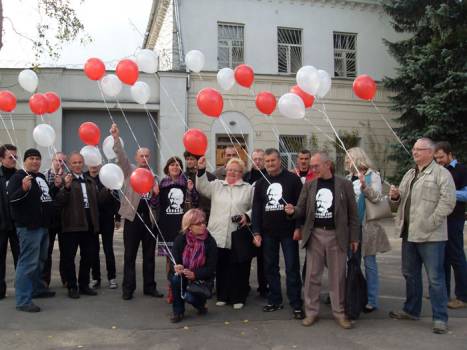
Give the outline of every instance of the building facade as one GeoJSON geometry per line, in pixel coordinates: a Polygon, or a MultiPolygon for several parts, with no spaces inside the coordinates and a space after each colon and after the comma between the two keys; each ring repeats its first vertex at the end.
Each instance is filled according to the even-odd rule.
{"type": "MultiPolygon", "coordinates": [[[[231,143],[247,149],[273,147],[281,148],[286,166],[293,166],[294,155],[299,148],[326,148],[335,152],[335,136],[323,112],[326,111],[335,128],[346,138],[354,140],[369,153],[383,174],[390,170],[387,159],[389,145],[395,142],[391,132],[371,103],[357,99],[353,94],[352,81],[359,74],[370,74],[378,83],[385,76],[393,75],[396,64],[387,51],[382,39],[391,41],[399,39],[377,0],[208,0],[202,1],[176,0],[154,0],[144,46],[156,50],[160,56],[160,70],[185,71],[184,55],[193,48],[202,51],[207,59],[202,73],[190,73],[187,82],[187,126],[201,128],[209,138],[208,160],[213,164],[220,164],[222,148],[231,143]],[[302,65],[311,65],[327,71],[332,78],[332,89],[325,98],[316,102],[303,120],[286,119],[276,110],[271,117],[264,116],[255,107],[255,95],[261,91],[270,91],[278,98],[295,84],[295,73],[302,65]],[[255,72],[255,81],[250,90],[237,86],[227,92],[221,91],[216,80],[216,72],[223,67],[235,68],[241,62],[252,66],[255,72]],[[224,96],[224,111],[220,120],[203,116],[196,106],[196,94],[205,87],[217,88],[224,96]]],[[[389,110],[388,91],[379,83],[374,103],[390,122],[396,115],[389,110]]],[[[338,163],[342,163],[342,152],[336,151],[338,163]]]]}

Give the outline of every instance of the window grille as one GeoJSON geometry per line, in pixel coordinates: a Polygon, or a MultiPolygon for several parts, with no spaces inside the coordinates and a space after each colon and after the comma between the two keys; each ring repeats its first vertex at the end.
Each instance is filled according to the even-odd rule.
{"type": "Polygon", "coordinates": [[[227,67],[234,68],[238,65],[244,63],[244,25],[240,24],[236,24],[218,23],[218,67],[219,69],[227,67]]]}
{"type": "Polygon", "coordinates": [[[281,163],[284,168],[290,169],[294,168],[296,163],[298,152],[306,147],[306,136],[302,135],[279,135],[279,150],[281,157],[281,163]]]}
{"type": "Polygon", "coordinates": [[[357,34],[349,33],[344,33],[334,32],[333,36],[334,44],[334,67],[335,77],[343,77],[352,78],[356,77],[357,73],[356,68],[356,46],[357,34]]]}
{"type": "Polygon", "coordinates": [[[278,73],[295,73],[299,70],[302,65],[302,29],[278,28],[278,73]]]}

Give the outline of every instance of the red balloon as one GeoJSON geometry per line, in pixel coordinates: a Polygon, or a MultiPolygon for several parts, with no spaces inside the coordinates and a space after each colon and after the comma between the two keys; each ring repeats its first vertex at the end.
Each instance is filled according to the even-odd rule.
{"type": "Polygon", "coordinates": [[[86,61],[86,62],[84,66],[84,71],[87,76],[90,80],[99,80],[104,76],[105,72],[105,66],[103,62],[98,58],[91,58],[86,61]]]}
{"type": "Polygon", "coordinates": [[[60,106],[60,97],[54,92],[48,92],[44,94],[48,102],[48,108],[47,112],[49,113],[53,113],[58,110],[58,109],[60,106]]]}
{"type": "Polygon", "coordinates": [[[244,87],[248,88],[253,84],[254,78],[254,73],[253,69],[249,66],[245,64],[241,64],[235,68],[234,73],[235,79],[238,84],[244,87]]]}
{"type": "Polygon", "coordinates": [[[145,168],[136,168],[132,173],[130,177],[130,184],[134,191],[142,195],[147,193],[151,191],[154,185],[154,177],[151,172],[151,171],[145,168]]]}
{"type": "Polygon", "coordinates": [[[79,137],[82,141],[84,144],[89,145],[95,146],[99,144],[100,140],[100,130],[98,126],[94,123],[92,122],[85,122],[80,125],[78,132],[79,137]]]}
{"type": "Polygon", "coordinates": [[[256,98],[256,105],[259,111],[260,111],[264,114],[268,115],[272,114],[276,107],[277,102],[275,97],[272,93],[267,91],[263,91],[258,94],[256,98]]]}
{"type": "Polygon", "coordinates": [[[304,91],[297,85],[294,85],[290,90],[290,92],[300,96],[304,103],[306,108],[310,108],[313,105],[315,98],[314,96],[309,94],[304,91]]]}
{"type": "Polygon", "coordinates": [[[116,68],[116,74],[120,80],[124,83],[129,85],[133,85],[138,79],[139,73],[139,69],[136,63],[133,61],[129,59],[122,59],[118,64],[116,68]]]}
{"type": "Polygon", "coordinates": [[[354,80],[353,85],[353,90],[356,95],[360,98],[366,100],[372,100],[374,97],[376,93],[376,89],[377,89],[375,81],[368,75],[360,75],[354,80]]]}
{"type": "Polygon", "coordinates": [[[16,107],[17,101],[15,95],[9,91],[5,90],[6,91],[0,91],[0,110],[6,112],[12,112],[16,107]]]}
{"type": "Polygon", "coordinates": [[[44,94],[37,93],[33,95],[32,95],[29,100],[29,105],[32,112],[37,115],[42,115],[46,113],[47,113],[49,107],[48,105],[48,101],[44,94]]]}
{"type": "Polygon", "coordinates": [[[198,93],[197,98],[197,105],[201,112],[208,116],[215,117],[219,117],[222,112],[223,108],[223,99],[221,94],[217,90],[210,88],[204,88],[198,93]]]}
{"type": "Polygon", "coordinates": [[[187,151],[195,155],[200,156],[204,155],[206,152],[208,142],[207,137],[201,130],[196,128],[192,128],[185,132],[183,139],[183,143],[187,151]]]}

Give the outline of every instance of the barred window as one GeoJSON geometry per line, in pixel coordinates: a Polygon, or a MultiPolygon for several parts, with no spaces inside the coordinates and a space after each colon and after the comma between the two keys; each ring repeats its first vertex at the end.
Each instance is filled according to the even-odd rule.
{"type": "Polygon", "coordinates": [[[335,77],[346,77],[351,78],[356,77],[357,73],[356,66],[356,48],[357,34],[351,33],[347,33],[333,32],[334,48],[334,67],[335,77]]]}
{"type": "Polygon", "coordinates": [[[278,36],[278,73],[295,73],[299,70],[302,65],[302,29],[282,28],[278,28],[277,34],[278,36]]]}
{"type": "Polygon", "coordinates": [[[227,67],[233,68],[240,64],[244,63],[244,25],[239,24],[218,23],[218,67],[219,69],[227,67]]]}
{"type": "Polygon", "coordinates": [[[305,135],[279,135],[279,150],[281,157],[281,163],[284,168],[289,169],[293,169],[296,163],[297,157],[299,151],[305,148],[307,140],[305,135]]]}

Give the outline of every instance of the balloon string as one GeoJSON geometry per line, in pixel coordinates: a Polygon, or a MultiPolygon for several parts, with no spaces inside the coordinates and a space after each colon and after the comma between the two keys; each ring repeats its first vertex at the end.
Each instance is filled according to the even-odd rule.
{"type": "Polygon", "coordinates": [[[112,115],[109,108],[105,98],[105,96],[102,89],[101,82],[102,81],[99,81],[97,82],[100,93],[103,100],[108,113],[110,119],[112,123],[112,124],[116,124],[112,115]]]}
{"type": "Polygon", "coordinates": [[[12,113],[9,113],[9,117],[13,132],[13,133],[15,140],[17,148],[19,145],[18,137],[17,136],[15,126],[13,120],[13,118],[12,113]]]}
{"type": "Polygon", "coordinates": [[[380,117],[381,117],[388,127],[392,132],[395,137],[403,148],[406,153],[411,157],[412,156],[411,154],[403,143],[402,141],[391,126],[388,121],[384,116],[376,105],[372,99],[370,102],[378,113],[380,117]]]}
{"type": "MultiPolygon", "coordinates": [[[[281,140],[277,126],[272,115],[266,116],[265,114],[266,119],[268,119],[268,116],[272,124],[271,127],[271,129],[276,138],[279,145],[283,147],[287,152],[288,153],[293,153],[289,147],[287,147],[284,140],[281,140]]],[[[296,162],[292,160],[292,163],[295,169],[297,167],[296,162]]]]}
{"type": "MultiPolygon", "coordinates": [[[[3,116],[0,112],[0,117],[5,130],[8,136],[11,143],[12,144],[16,145],[17,149],[17,153],[21,156],[20,151],[18,140],[17,139],[15,144],[15,141],[10,133],[9,129],[6,124],[4,120],[3,116]]],[[[19,163],[22,168],[24,169],[22,161],[18,161],[17,157],[14,157],[15,161],[19,163]]],[[[13,124],[12,119],[10,119],[12,123],[12,126],[13,124]]],[[[13,125],[13,130],[14,130],[14,126],[13,125]]],[[[11,115],[10,116],[11,118],[11,115]]]]}

